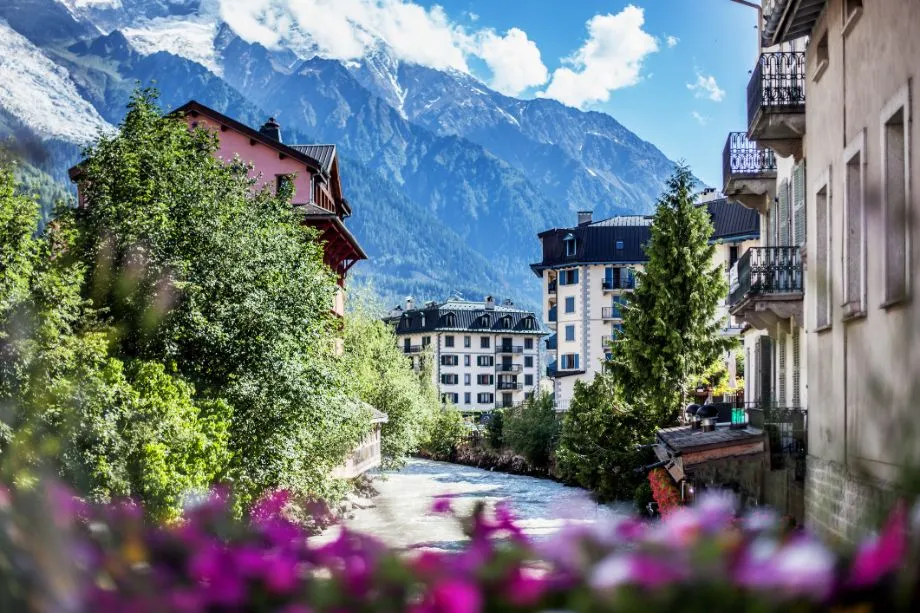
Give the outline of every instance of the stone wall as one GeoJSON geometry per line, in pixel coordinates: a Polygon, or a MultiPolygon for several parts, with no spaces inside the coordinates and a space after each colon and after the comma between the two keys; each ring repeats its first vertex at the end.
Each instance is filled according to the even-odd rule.
{"type": "Polygon", "coordinates": [[[809,455],[807,459],[805,508],[807,525],[821,536],[851,543],[872,529],[876,524],[885,508],[890,508],[893,496],[892,490],[877,482],[871,482],[851,473],[841,464],[809,455]]]}

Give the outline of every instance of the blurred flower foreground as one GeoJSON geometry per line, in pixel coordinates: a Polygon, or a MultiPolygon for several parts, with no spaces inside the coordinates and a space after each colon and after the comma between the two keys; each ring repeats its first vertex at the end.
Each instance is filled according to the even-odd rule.
{"type": "MultiPolygon", "coordinates": [[[[532,542],[521,533],[507,507],[499,505],[491,512],[480,506],[470,517],[459,518],[470,538],[462,551],[396,551],[367,536],[344,530],[336,540],[319,543],[288,517],[291,499],[283,490],[265,497],[255,506],[248,521],[235,520],[226,493],[214,492],[187,512],[184,520],[165,526],[148,523],[137,504],[85,505],[58,487],[25,494],[0,489],[0,611],[279,611],[283,612],[410,611],[414,613],[508,611],[918,611],[919,544],[914,524],[917,514],[897,505],[882,530],[850,551],[837,552],[804,531],[790,530],[779,516],[761,512],[738,517],[731,497],[708,497],[693,507],[680,507],[658,523],[627,518],[611,524],[567,528],[548,541],[532,542]]],[[[431,512],[452,514],[451,499],[438,499],[431,512]]]]}

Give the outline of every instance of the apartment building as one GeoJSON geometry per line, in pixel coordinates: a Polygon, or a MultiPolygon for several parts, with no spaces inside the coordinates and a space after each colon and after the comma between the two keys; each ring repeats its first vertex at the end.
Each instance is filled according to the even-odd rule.
{"type": "MultiPolygon", "coordinates": [[[[650,238],[651,216],[619,216],[594,222],[592,212],[579,212],[576,227],[549,230],[538,235],[542,243],[543,255],[541,262],[530,267],[541,280],[543,288],[543,317],[551,331],[547,341],[548,357],[547,374],[553,381],[557,410],[566,411],[573,394],[576,381],[590,382],[609,359],[614,347],[614,338],[621,331],[627,295],[636,287],[636,275],[648,260],[643,248],[650,238]]],[[[758,238],[760,232],[758,215],[738,205],[729,203],[710,190],[702,195],[699,206],[706,206],[714,225],[713,241],[717,246],[714,264],[724,266],[728,275],[728,266],[749,242],[758,238]]],[[[725,334],[738,334],[737,328],[726,314],[725,334]]]]}
{"type": "Polygon", "coordinates": [[[790,409],[776,426],[806,435],[780,439],[780,451],[802,456],[805,481],[805,514],[809,525],[822,532],[852,539],[869,512],[906,465],[920,459],[912,415],[917,399],[915,336],[920,307],[911,297],[917,282],[917,242],[912,236],[920,205],[912,177],[920,176],[920,158],[913,149],[920,138],[914,117],[918,111],[915,89],[920,71],[920,4],[914,0],[763,0],[760,53],[748,89],[748,130],[729,137],[725,152],[725,194],[759,211],[766,219],[765,244],[748,252],[738,264],[731,300],[733,313],[761,331],[744,342],[754,358],[752,400],[790,409]]]}
{"type": "Polygon", "coordinates": [[[485,412],[519,405],[538,390],[542,371],[540,341],[546,334],[534,313],[516,308],[510,300],[499,304],[490,296],[480,303],[453,297],[442,303],[428,302],[418,308],[410,297],[404,305],[391,310],[384,320],[393,327],[404,353],[412,359],[414,366],[420,370],[422,360],[431,359],[433,376],[443,402],[455,405],[463,412],[485,412]]]}

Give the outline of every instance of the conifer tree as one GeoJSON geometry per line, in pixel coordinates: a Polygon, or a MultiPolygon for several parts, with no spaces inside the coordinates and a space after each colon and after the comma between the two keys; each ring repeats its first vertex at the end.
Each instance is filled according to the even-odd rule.
{"type": "Polygon", "coordinates": [[[733,340],[721,335],[722,323],[717,316],[718,306],[727,294],[727,284],[722,270],[713,265],[714,246],[709,242],[713,229],[707,210],[694,204],[694,179],[687,165],[679,165],[667,184],[667,189],[657,204],[651,228],[651,238],[645,247],[648,263],[644,271],[639,272],[637,287],[628,300],[623,329],[611,367],[630,401],[641,404],[649,417],[662,426],[673,422],[684,399],[690,380],[706,371],[721,354],[732,346],[733,340]]]}

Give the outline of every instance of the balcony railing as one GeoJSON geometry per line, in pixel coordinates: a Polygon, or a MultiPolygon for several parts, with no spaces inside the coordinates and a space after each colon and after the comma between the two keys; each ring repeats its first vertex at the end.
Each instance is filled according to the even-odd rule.
{"type": "Polygon", "coordinates": [[[556,294],[557,292],[557,281],[553,281],[548,283],[548,293],[551,294],[556,294]]]}
{"type": "Polygon", "coordinates": [[[551,334],[550,336],[546,337],[545,344],[547,350],[552,351],[556,350],[558,346],[557,338],[557,334],[551,334]]]}
{"type": "Polygon", "coordinates": [[[554,307],[548,310],[548,321],[551,322],[556,322],[557,320],[557,307],[554,307]]]}
{"type": "Polygon", "coordinates": [[[522,366],[519,364],[497,364],[495,368],[496,372],[505,373],[518,373],[522,372],[522,366]]]}
{"type": "Polygon", "coordinates": [[[754,141],[750,140],[745,132],[731,132],[728,137],[723,153],[723,177],[726,184],[733,178],[740,176],[752,177],[760,177],[775,176],[777,167],[775,155],[772,150],[760,146],[754,141]]]}
{"type": "Polygon", "coordinates": [[[625,290],[630,290],[635,289],[635,279],[631,277],[621,277],[621,280],[617,281],[606,279],[602,282],[602,288],[604,291],[625,290]]]}
{"type": "Polygon", "coordinates": [[[602,307],[602,319],[622,319],[622,313],[621,308],[617,307],[602,307]]]}
{"type": "Polygon", "coordinates": [[[781,247],[751,247],[736,263],[731,273],[729,305],[734,307],[750,296],[789,293],[801,293],[803,289],[803,275],[801,255],[798,247],[785,246],[781,247]]]}
{"type": "Polygon", "coordinates": [[[421,345],[404,345],[403,348],[405,354],[413,354],[420,353],[426,348],[421,345]]]}
{"type": "Polygon", "coordinates": [[[748,127],[752,127],[759,113],[805,113],[805,89],[806,61],[804,52],[774,52],[761,54],[748,85],[748,127]]]}
{"type": "Polygon", "coordinates": [[[503,382],[501,381],[497,383],[497,390],[516,390],[518,391],[523,390],[523,384],[514,382],[503,382]]]}
{"type": "Polygon", "coordinates": [[[521,354],[525,351],[523,346],[513,345],[500,344],[496,346],[495,351],[496,354],[521,354]]]}

